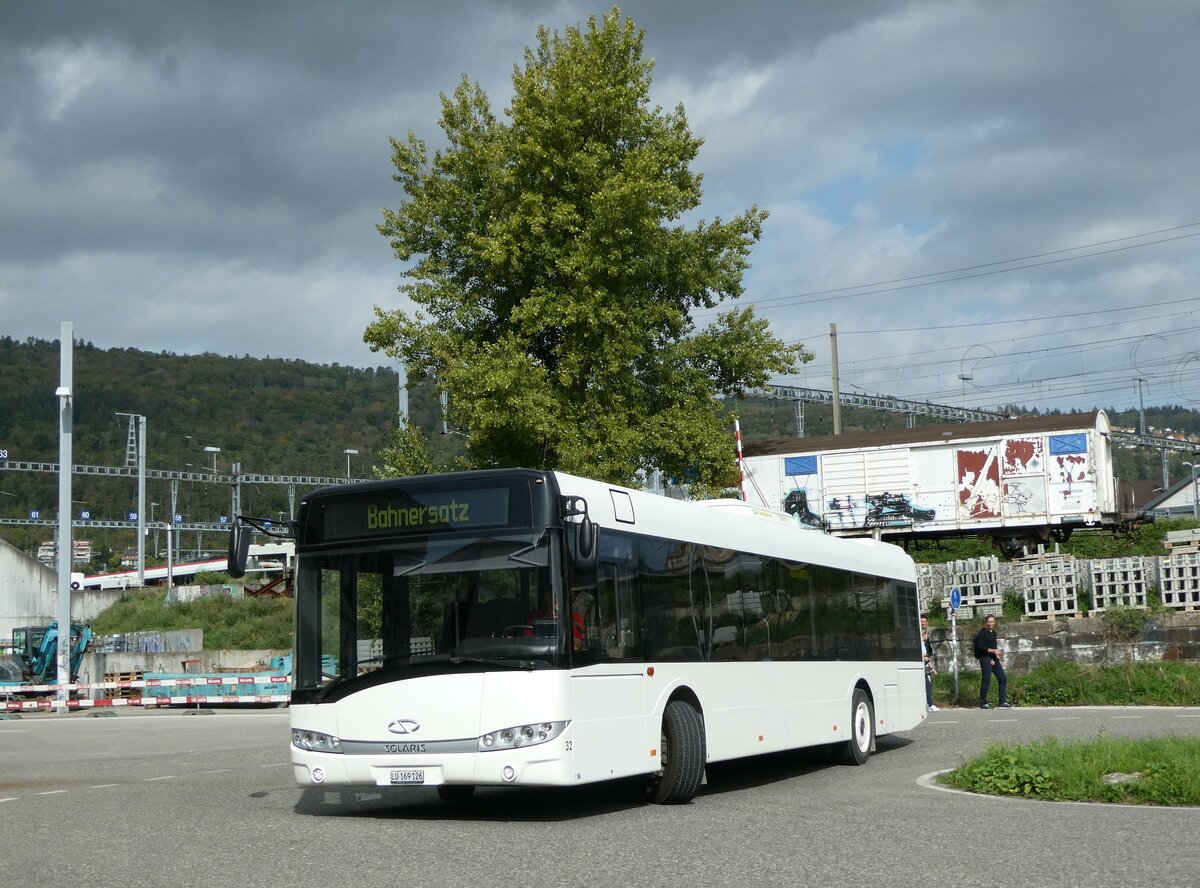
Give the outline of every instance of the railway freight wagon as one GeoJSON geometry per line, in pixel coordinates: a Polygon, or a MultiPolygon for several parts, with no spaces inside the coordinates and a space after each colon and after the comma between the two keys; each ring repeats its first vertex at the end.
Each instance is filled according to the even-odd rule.
{"type": "Polygon", "coordinates": [[[750,442],[744,447],[747,501],[787,511],[802,523],[842,536],[871,535],[892,541],[948,536],[986,535],[1011,554],[1024,545],[1067,538],[1074,529],[1113,528],[1121,523],[1117,485],[1113,475],[1109,422],[1104,412],[1029,417],[980,423],[944,425],[762,443],[750,442]]]}

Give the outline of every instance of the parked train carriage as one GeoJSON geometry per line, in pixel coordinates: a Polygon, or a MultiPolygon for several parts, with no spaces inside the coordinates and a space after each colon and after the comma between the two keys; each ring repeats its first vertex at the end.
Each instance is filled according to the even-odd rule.
{"type": "Polygon", "coordinates": [[[893,540],[974,534],[992,536],[1005,550],[1016,551],[1023,545],[1066,538],[1077,528],[1114,528],[1121,523],[1117,482],[1114,478],[1110,426],[1103,410],[1088,413],[1027,417],[991,422],[946,425],[770,442],[749,442],[744,446],[747,501],[791,513],[802,523],[843,536],[868,535],[893,540]]]}

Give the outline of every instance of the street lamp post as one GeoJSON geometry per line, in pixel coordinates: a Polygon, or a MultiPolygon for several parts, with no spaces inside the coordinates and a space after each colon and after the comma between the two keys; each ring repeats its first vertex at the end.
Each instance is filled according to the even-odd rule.
{"type": "Polygon", "coordinates": [[[1191,483],[1192,509],[1194,518],[1200,519],[1200,499],[1197,495],[1197,476],[1200,469],[1200,464],[1184,461],[1183,465],[1189,467],[1191,472],[1191,483]]]}
{"type": "Polygon", "coordinates": [[[358,449],[348,448],[343,451],[346,456],[346,477],[348,481],[351,476],[351,456],[359,453],[358,449]]]}
{"type": "Polygon", "coordinates": [[[221,451],[221,447],[209,446],[205,446],[203,451],[212,455],[212,464],[211,468],[213,473],[216,474],[217,470],[217,456],[221,451]]]}

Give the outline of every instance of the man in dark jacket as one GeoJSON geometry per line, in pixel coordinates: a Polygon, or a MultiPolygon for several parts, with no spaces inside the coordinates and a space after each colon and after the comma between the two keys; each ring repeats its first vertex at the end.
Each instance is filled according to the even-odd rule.
{"type": "Polygon", "coordinates": [[[998,680],[999,700],[999,707],[1003,709],[1012,708],[1007,701],[1006,688],[1006,674],[1003,667],[1003,651],[999,648],[997,634],[995,630],[996,619],[994,615],[988,615],[983,626],[975,636],[973,642],[974,654],[979,661],[981,670],[980,709],[990,709],[988,694],[992,675],[995,674],[998,680]]]}

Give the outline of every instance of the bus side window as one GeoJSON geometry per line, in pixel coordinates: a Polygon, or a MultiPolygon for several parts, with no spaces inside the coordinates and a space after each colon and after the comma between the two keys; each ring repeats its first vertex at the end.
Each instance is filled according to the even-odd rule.
{"type": "Polygon", "coordinates": [[[637,606],[635,576],[632,560],[632,542],[616,533],[607,533],[600,536],[599,563],[596,576],[595,601],[595,617],[600,646],[607,651],[607,657],[614,660],[639,659],[641,643],[639,610],[637,606]]]}
{"type": "Polygon", "coordinates": [[[712,632],[712,643],[710,647],[710,658],[717,661],[745,660],[747,655],[745,644],[746,632],[743,599],[739,584],[739,573],[737,567],[737,554],[732,550],[704,546],[702,552],[710,596],[710,620],[708,629],[712,632]]]}

